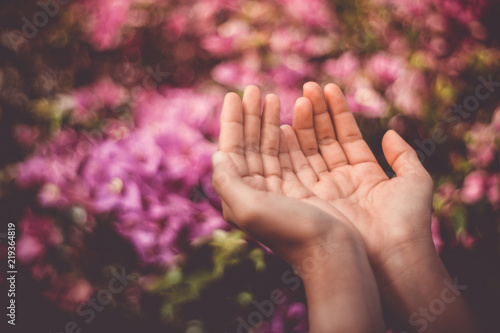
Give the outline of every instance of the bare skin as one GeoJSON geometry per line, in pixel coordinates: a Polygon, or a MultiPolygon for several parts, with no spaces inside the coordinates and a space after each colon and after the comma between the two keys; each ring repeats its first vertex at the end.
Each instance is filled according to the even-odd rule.
{"type": "Polygon", "coordinates": [[[402,327],[410,331],[429,332],[478,332],[472,313],[463,297],[458,297],[447,306],[443,314],[426,316],[421,310],[442,297],[443,292],[453,281],[444,267],[434,247],[430,230],[433,184],[431,177],[420,162],[415,151],[392,129],[383,136],[382,145],[385,158],[396,174],[395,178],[389,179],[378,163],[364,140],[344,97],[340,89],[335,84],[328,84],[323,91],[317,83],[309,82],[304,85],[304,96],[311,102],[295,109],[293,127],[299,142],[298,146],[292,142],[290,150],[301,150],[309,163],[303,162],[295,168],[300,180],[318,197],[326,201],[350,221],[362,235],[381,294],[397,317],[402,327]]]}
{"type": "MultiPolygon", "coordinates": [[[[294,267],[311,267],[301,271],[308,301],[310,328],[311,332],[384,332],[380,301],[375,281],[361,236],[348,220],[333,206],[313,194],[300,180],[293,167],[299,157],[288,149],[287,139],[295,139],[293,130],[289,125],[280,130],[279,101],[275,95],[266,96],[263,114],[260,110],[261,98],[258,88],[251,86],[246,89],[242,101],[236,94],[230,93],[225,98],[221,119],[219,150],[213,157],[214,168],[213,185],[222,198],[224,219],[242,229],[272,249],[294,267]]],[[[303,98],[297,102],[297,107],[308,100],[303,98]]]]}
{"type": "Polygon", "coordinates": [[[382,141],[383,153],[397,176],[389,180],[364,140],[340,89],[331,83],[323,89],[315,83],[304,84],[304,96],[296,101],[292,127],[286,125],[279,127],[279,101],[276,96],[267,95],[261,116],[259,90],[252,86],[246,88],[242,102],[236,94],[226,94],[221,120],[219,151],[214,156],[214,187],[222,198],[224,217],[270,247],[294,267],[301,267],[304,261],[318,256],[319,237],[326,237],[338,246],[316,270],[303,275],[309,306],[311,332],[333,332],[332,327],[337,327],[339,332],[372,332],[383,331],[378,290],[397,318],[401,327],[410,332],[476,332],[477,328],[470,310],[462,296],[455,297],[438,316],[430,316],[421,311],[443,296],[443,290],[453,283],[433,246],[430,228],[432,179],[419,161],[414,150],[394,131],[388,131],[382,141]]]}

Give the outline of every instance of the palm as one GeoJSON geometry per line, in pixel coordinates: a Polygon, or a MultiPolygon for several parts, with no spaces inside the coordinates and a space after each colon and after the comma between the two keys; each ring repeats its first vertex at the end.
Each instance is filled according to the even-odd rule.
{"type": "Polygon", "coordinates": [[[295,110],[293,128],[296,135],[287,135],[287,140],[297,176],[306,188],[333,207],[357,227],[365,240],[370,257],[375,261],[381,261],[386,252],[391,250],[411,238],[429,230],[430,213],[429,204],[432,193],[432,181],[419,162],[413,150],[394,132],[390,132],[384,137],[383,146],[387,160],[398,174],[395,178],[389,179],[378,163],[361,135],[354,119],[338,87],[331,85],[325,88],[326,102],[320,87],[315,84],[307,83],[304,88],[304,94],[311,103],[298,104],[295,110]]]}
{"type": "Polygon", "coordinates": [[[262,115],[260,109],[260,93],[256,87],[247,88],[242,101],[234,94],[226,97],[221,118],[221,129],[219,149],[228,158],[223,167],[233,181],[232,186],[224,186],[224,182],[216,181],[216,186],[221,194],[225,218],[243,228],[268,245],[276,244],[276,237],[287,241],[298,242],[320,236],[325,229],[325,224],[341,224],[358,230],[365,240],[370,258],[378,265],[386,254],[411,237],[428,230],[428,219],[415,217],[430,214],[428,205],[432,192],[430,178],[416,158],[414,151],[394,132],[388,132],[382,143],[387,160],[399,176],[390,180],[376,160],[361,134],[339,88],[333,85],[325,87],[326,102],[320,87],[315,84],[307,84],[304,88],[305,98],[299,98],[295,106],[293,128],[287,125],[279,127],[280,119],[279,101],[274,95],[266,98],[262,115]],[[308,222],[291,226],[288,222],[298,218],[308,222]],[[240,213],[246,210],[253,214],[240,213]]]}
{"type": "Polygon", "coordinates": [[[214,186],[221,196],[225,219],[246,231],[281,254],[296,252],[290,249],[300,249],[310,245],[304,244],[324,235],[325,231],[331,231],[334,224],[336,232],[349,223],[338,209],[319,197],[302,183],[295,172],[296,156],[289,149],[286,137],[294,136],[291,126],[280,127],[280,113],[279,100],[273,95],[266,97],[263,114],[260,113],[261,102],[260,93],[256,87],[248,87],[245,91],[242,102],[236,94],[228,94],[225,99],[221,117],[221,125],[218,158],[223,160],[214,163],[214,186]],[[297,220],[302,222],[290,224],[297,220]]]}

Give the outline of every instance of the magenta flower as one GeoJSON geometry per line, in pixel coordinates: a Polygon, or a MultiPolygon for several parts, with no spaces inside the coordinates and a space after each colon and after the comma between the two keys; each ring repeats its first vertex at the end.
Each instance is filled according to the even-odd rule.
{"type": "Polygon", "coordinates": [[[75,91],[73,95],[75,105],[72,114],[74,121],[78,123],[87,122],[97,115],[98,111],[103,108],[114,109],[126,101],[128,96],[124,88],[117,85],[109,78],[104,77],[91,86],[88,86],[75,91]]]}
{"type": "Polygon", "coordinates": [[[271,319],[255,329],[255,333],[283,333],[287,332],[300,333],[304,333],[309,332],[308,323],[307,310],[305,304],[297,302],[287,303],[277,306],[274,311],[271,319]]]}
{"type": "Polygon", "coordinates": [[[19,227],[22,232],[22,235],[17,244],[18,248],[17,254],[19,259],[22,263],[30,263],[44,257],[47,247],[58,247],[61,243],[63,239],[60,229],[56,226],[51,218],[44,216],[35,216],[29,210],[19,223],[19,227]]]}

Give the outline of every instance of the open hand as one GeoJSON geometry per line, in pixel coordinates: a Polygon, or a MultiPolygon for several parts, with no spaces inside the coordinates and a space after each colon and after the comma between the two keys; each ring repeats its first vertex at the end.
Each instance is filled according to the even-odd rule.
{"type": "Polygon", "coordinates": [[[393,254],[409,244],[431,240],[430,221],[432,191],[433,187],[431,178],[418,159],[415,151],[395,132],[390,130],[383,137],[382,146],[385,157],[397,176],[390,180],[379,164],[362,136],[354,118],[339,87],[329,83],[324,89],[324,96],[319,84],[309,82],[304,85],[304,95],[310,103],[298,103],[294,113],[293,128],[295,134],[285,128],[288,146],[294,171],[299,181],[319,199],[326,202],[349,221],[356,226],[366,243],[368,254],[375,270],[386,264],[393,254]]]}
{"type": "MultiPolygon", "coordinates": [[[[350,243],[355,236],[360,237],[356,230],[334,204],[317,196],[309,183],[302,179],[303,173],[294,171],[303,161],[297,151],[297,142],[293,129],[289,126],[280,127],[280,104],[276,95],[268,95],[265,100],[263,111],[261,115],[261,98],[259,88],[250,85],[244,92],[243,101],[236,93],[228,93],[225,98],[221,118],[219,149],[213,156],[214,169],[213,184],[222,200],[224,218],[253,236],[276,252],[291,264],[296,265],[318,245],[318,237],[334,237],[328,240],[340,244],[346,241],[350,243]],[[287,142],[291,142],[293,151],[289,150],[287,142]]],[[[296,108],[303,109],[310,102],[305,98],[300,98],[297,102],[296,108]]],[[[329,200],[327,191],[318,192],[329,200]]]]}

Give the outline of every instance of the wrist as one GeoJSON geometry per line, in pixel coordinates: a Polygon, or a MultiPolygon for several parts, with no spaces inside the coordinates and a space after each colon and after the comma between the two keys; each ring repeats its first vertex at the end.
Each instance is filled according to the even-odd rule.
{"type": "Polygon", "coordinates": [[[376,278],[380,288],[384,287],[402,279],[406,275],[410,275],[412,270],[422,267],[441,267],[442,263],[434,245],[430,229],[428,230],[423,230],[419,233],[414,233],[410,236],[405,237],[404,240],[396,242],[396,245],[388,246],[382,251],[375,256],[370,257],[370,261],[376,278]]]}
{"type": "Polygon", "coordinates": [[[361,255],[366,256],[366,252],[362,238],[358,231],[351,226],[347,226],[339,222],[335,222],[319,236],[310,240],[305,244],[292,253],[285,259],[305,282],[314,277],[319,272],[331,270],[332,266],[335,266],[337,261],[341,258],[353,258],[361,255]]]}
{"type": "Polygon", "coordinates": [[[465,287],[460,285],[459,277],[452,279],[443,264],[435,248],[431,238],[421,239],[393,249],[385,261],[374,270],[375,277],[382,297],[395,316],[397,328],[409,331],[444,332],[470,332],[477,331],[474,315],[460,292],[465,287]]]}
{"type": "Polygon", "coordinates": [[[310,332],[385,332],[379,295],[377,285],[370,266],[364,243],[358,233],[347,228],[316,241],[316,247],[312,247],[308,257],[304,257],[300,263],[294,268],[303,280],[306,293],[309,312],[310,332]],[[353,315],[354,311],[358,316],[353,315]]]}

